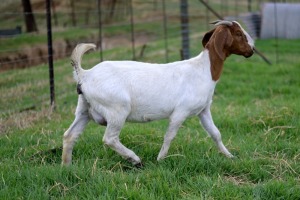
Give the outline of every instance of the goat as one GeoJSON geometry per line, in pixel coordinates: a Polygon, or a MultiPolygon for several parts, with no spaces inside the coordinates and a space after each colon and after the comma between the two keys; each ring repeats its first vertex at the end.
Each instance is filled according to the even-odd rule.
{"type": "Polygon", "coordinates": [[[134,165],[141,166],[141,160],[134,152],[123,145],[118,138],[122,127],[126,121],[137,122],[145,122],[169,118],[169,126],[164,138],[163,144],[157,158],[158,161],[166,157],[171,142],[174,138],[179,128],[186,118],[192,116],[198,116],[203,127],[212,138],[220,151],[228,157],[233,157],[222,142],[220,132],[214,123],[211,115],[210,108],[215,87],[220,77],[225,59],[232,54],[248,57],[252,56],[255,42],[237,21],[216,21],[214,29],[206,33],[203,38],[202,44],[205,49],[196,57],[186,60],[165,64],[154,64],[132,61],[105,61],[88,70],[82,69],[81,64],[82,55],[87,51],[97,46],[93,44],[78,44],[72,54],[71,59],[74,70],[74,77],[77,81],[78,103],[75,114],[75,120],[64,134],[63,143],[62,164],[69,165],[72,159],[72,152],[75,141],[83,131],[87,123],[92,120],[101,125],[107,126],[102,141],[134,165]]]}

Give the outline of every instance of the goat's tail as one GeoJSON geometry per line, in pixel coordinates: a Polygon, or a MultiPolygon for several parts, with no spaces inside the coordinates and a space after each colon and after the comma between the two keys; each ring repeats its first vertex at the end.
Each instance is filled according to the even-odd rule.
{"type": "Polygon", "coordinates": [[[74,77],[77,82],[80,82],[80,77],[83,71],[83,70],[81,66],[82,57],[84,53],[91,49],[95,49],[96,47],[96,45],[91,43],[81,43],[83,44],[78,44],[73,51],[71,57],[71,63],[74,68],[74,77]]]}

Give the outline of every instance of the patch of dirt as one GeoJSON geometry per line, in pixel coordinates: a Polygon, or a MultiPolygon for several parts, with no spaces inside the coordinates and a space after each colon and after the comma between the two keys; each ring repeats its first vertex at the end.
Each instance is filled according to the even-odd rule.
{"type": "MultiPolygon", "coordinates": [[[[25,68],[30,67],[44,63],[48,63],[48,48],[47,44],[37,44],[39,45],[32,46],[28,45],[23,47],[17,51],[4,54],[0,54],[0,72],[13,69],[25,68]]],[[[57,40],[53,42],[53,59],[55,60],[63,58],[70,56],[73,50],[78,43],[94,43],[99,47],[100,42],[97,34],[90,36],[86,38],[81,38],[77,40],[71,40],[65,39],[57,40]]],[[[103,50],[111,49],[117,47],[126,47],[131,46],[132,43],[130,35],[120,34],[121,35],[107,36],[103,37],[102,42],[102,46],[103,50]]],[[[138,46],[143,45],[155,39],[155,35],[145,32],[135,33],[135,45],[138,46]]]]}

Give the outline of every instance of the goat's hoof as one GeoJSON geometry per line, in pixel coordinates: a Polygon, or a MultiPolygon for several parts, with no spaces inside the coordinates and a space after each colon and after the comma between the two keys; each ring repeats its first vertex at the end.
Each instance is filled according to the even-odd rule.
{"type": "Polygon", "coordinates": [[[65,159],[63,157],[61,164],[63,166],[70,166],[72,162],[71,160],[65,159]]]}
{"type": "Polygon", "coordinates": [[[139,169],[143,168],[144,166],[144,164],[140,162],[140,163],[135,164],[134,167],[138,168],[139,169]]]}
{"type": "Polygon", "coordinates": [[[228,158],[231,159],[235,159],[236,157],[231,154],[227,155],[224,155],[228,158]]]}
{"type": "Polygon", "coordinates": [[[68,163],[61,163],[61,166],[64,167],[68,167],[72,164],[68,163]]]}
{"type": "Polygon", "coordinates": [[[157,160],[158,162],[164,160],[166,156],[167,155],[161,155],[159,154],[157,158],[157,160]]]}

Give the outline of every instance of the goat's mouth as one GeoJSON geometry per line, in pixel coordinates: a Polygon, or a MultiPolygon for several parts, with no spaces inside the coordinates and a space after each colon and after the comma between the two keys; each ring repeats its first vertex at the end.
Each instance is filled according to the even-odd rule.
{"type": "Polygon", "coordinates": [[[244,55],[245,58],[249,58],[250,57],[254,54],[254,50],[252,48],[251,51],[246,52],[244,55]]]}
{"type": "Polygon", "coordinates": [[[253,55],[253,51],[252,53],[247,54],[243,57],[247,58],[251,57],[253,55]]]}

